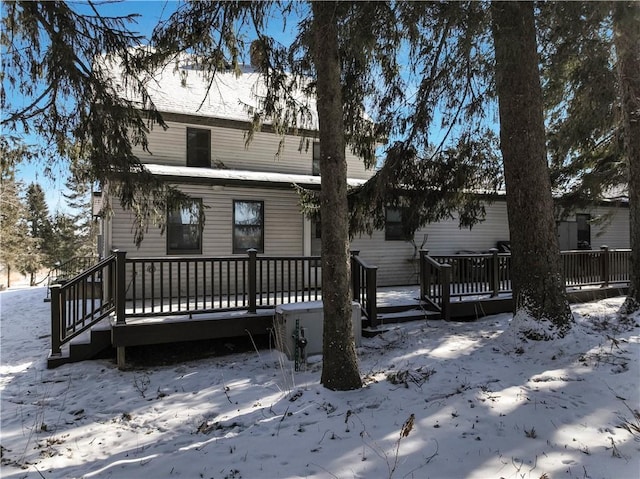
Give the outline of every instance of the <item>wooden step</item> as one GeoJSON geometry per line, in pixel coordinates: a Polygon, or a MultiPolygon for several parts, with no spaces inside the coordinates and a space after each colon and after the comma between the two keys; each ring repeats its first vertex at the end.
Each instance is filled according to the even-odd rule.
{"type": "Polygon", "coordinates": [[[89,341],[75,342],[71,342],[69,349],[70,356],[72,361],[80,361],[88,359],[91,359],[105,350],[111,347],[111,333],[110,329],[92,329],[89,341]]]}
{"type": "Polygon", "coordinates": [[[414,308],[412,309],[407,309],[400,311],[378,313],[378,322],[385,324],[386,323],[399,323],[418,320],[431,319],[440,319],[441,316],[439,312],[427,310],[420,308],[414,308]]]}
{"type": "Polygon", "coordinates": [[[47,367],[50,369],[69,363],[77,362],[94,358],[112,347],[111,338],[111,329],[108,322],[103,321],[90,330],[75,338],[67,345],[62,348],[61,354],[54,356],[50,353],[47,359],[47,367]]]}

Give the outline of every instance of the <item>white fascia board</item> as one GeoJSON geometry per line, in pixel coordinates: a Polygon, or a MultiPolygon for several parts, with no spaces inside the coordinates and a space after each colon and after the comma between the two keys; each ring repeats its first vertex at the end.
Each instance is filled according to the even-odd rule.
{"type": "MultiPolygon", "coordinates": [[[[193,180],[203,181],[210,180],[214,183],[245,183],[249,184],[253,183],[262,184],[268,183],[274,186],[280,185],[283,187],[287,187],[293,184],[304,186],[320,187],[322,177],[309,175],[291,174],[224,169],[200,168],[195,167],[175,166],[151,164],[144,164],[145,168],[151,173],[158,176],[164,176],[174,178],[184,178],[186,181],[193,180]]],[[[367,180],[357,179],[347,179],[348,186],[353,187],[361,186],[367,180]]]]}

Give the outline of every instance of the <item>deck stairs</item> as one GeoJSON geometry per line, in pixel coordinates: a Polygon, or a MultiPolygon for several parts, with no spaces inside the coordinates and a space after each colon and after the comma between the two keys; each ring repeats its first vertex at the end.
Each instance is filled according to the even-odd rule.
{"type": "Polygon", "coordinates": [[[440,319],[440,312],[436,311],[425,304],[421,303],[411,304],[389,306],[382,306],[378,308],[378,321],[382,324],[395,323],[399,323],[418,320],[431,319],[433,320],[440,319]]]}
{"type": "Polygon", "coordinates": [[[89,330],[75,338],[62,348],[61,354],[57,356],[49,356],[47,360],[48,368],[54,368],[66,364],[95,358],[104,353],[112,347],[111,336],[111,318],[107,317],[95,325],[89,330]]]}

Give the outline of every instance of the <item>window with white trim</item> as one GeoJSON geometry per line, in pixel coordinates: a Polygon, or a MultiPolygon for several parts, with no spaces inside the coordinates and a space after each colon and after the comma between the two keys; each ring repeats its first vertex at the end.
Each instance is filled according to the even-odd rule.
{"type": "Polygon", "coordinates": [[[200,167],[211,168],[211,132],[209,129],[191,128],[187,128],[187,166],[194,167],[200,167]]]}
{"type": "Polygon", "coordinates": [[[264,252],[264,201],[233,200],[233,254],[245,253],[249,249],[255,249],[259,252],[264,252]]]}
{"type": "Polygon", "coordinates": [[[202,254],[202,225],[201,223],[202,199],[193,199],[191,205],[186,206],[169,211],[167,217],[167,254],[202,254]]]}

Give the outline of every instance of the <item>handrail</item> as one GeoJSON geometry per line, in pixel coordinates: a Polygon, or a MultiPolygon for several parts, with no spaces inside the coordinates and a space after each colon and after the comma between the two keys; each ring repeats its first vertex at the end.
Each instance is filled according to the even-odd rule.
{"type": "Polygon", "coordinates": [[[420,299],[428,302],[439,311],[443,320],[448,321],[450,318],[450,301],[451,265],[437,261],[428,255],[428,250],[420,250],[420,299]]]}
{"type": "Polygon", "coordinates": [[[51,291],[51,329],[52,333],[51,346],[51,356],[61,356],[61,346],[67,343],[92,327],[113,312],[115,308],[114,292],[116,256],[112,256],[105,259],[68,281],[61,284],[54,284],[50,287],[51,291]]]}
{"type": "Polygon", "coordinates": [[[58,279],[63,278],[67,278],[70,276],[74,276],[83,272],[87,266],[95,263],[98,258],[97,256],[85,256],[81,257],[74,257],[61,263],[57,262],[52,269],[55,271],[58,279]]]}
{"type": "Polygon", "coordinates": [[[370,328],[375,328],[378,326],[377,309],[377,267],[368,263],[359,256],[359,251],[351,251],[351,269],[352,289],[353,299],[361,304],[363,313],[369,321],[370,328]]]}
{"type": "Polygon", "coordinates": [[[109,264],[114,261],[114,256],[111,256],[104,259],[98,263],[85,270],[71,279],[67,281],[63,285],[68,286],[76,284],[86,277],[91,275],[99,271],[109,264]]]}

